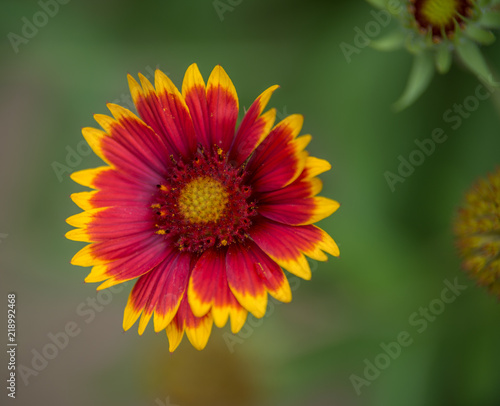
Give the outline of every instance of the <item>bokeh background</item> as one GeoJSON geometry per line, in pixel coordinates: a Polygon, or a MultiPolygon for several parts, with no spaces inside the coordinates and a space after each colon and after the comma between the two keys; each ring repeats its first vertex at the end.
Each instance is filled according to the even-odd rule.
{"type": "MultiPolygon", "coordinates": [[[[73,0],[64,5],[15,52],[8,33],[22,34],[23,26],[43,8],[35,1],[3,0],[0,15],[0,114],[2,127],[0,149],[1,198],[0,203],[1,331],[5,331],[7,292],[17,293],[18,370],[17,405],[219,405],[397,406],[500,405],[500,312],[497,300],[462,273],[454,244],[451,224],[465,192],[476,178],[494,170],[499,163],[500,133],[498,94],[483,102],[454,130],[442,115],[474,93],[479,81],[456,63],[448,75],[435,77],[426,93],[411,107],[397,115],[389,108],[403,90],[413,58],[404,51],[384,54],[365,47],[347,63],[339,44],[353,44],[356,26],[362,29],[372,18],[370,6],[363,1],[347,2],[279,0],[163,1],[121,1],[73,0]],[[325,184],[323,194],[342,202],[339,211],[319,224],[335,238],[341,248],[341,258],[313,264],[313,280],[293,284],[294,300],[285,306],[273,303],[263,320],[250,319],[241,333],[233,337],[228,328],[214,330],[205,351],[197,352],[185,338],[176,352],[169,355],[166,335],[154,333],[151,324],[141,338],[134,328],[123,334],[122,315],[132,283],[118,291],[96,294],[95,285],[82,283],[89,270],[70,265],[71,256],[84,244],[65,240],[66,218],[79,211],[68,196],[83,189],[70,180],[67,172],[101,165],[82,143],[81,127],[97,125],[91,115],[106,112],[105,102],[116,102],[130,108],[126,73],[149,75],[159,66],[179,87],[187,66],[196,61],[206,80],[213,66],[221,63],[235,84],[242,106],[248,107],[259,93],[274,83],[281,86],[270,102],[282,117],[296,112],[306,115],[303,133],[312,133],[311,154],[331,161],[334,169],[321,176],[325,184]],[[397,174],[400,154],[406,158],[416,148],[415,141],[429,138],[435,128],[442,128],[448,136],[413,174],[391,191],[383,174],[388,170],[397,174]],[[455,282],[467,288],[424,328],[418,312],[440,297],[446,281],[455,282]],[[394,342],[406,330],[412,341],[377,374],[364,369],[383,352],[381,344],[394,342]],[[352,379],[367,379],[366,372],[371,378],[356,389],[352,379]],[[54,354],[53,337],[59,337],[60,348],[54,354]],[[61,337],[66,328],[75,335],[66,340],[61,337]],[[53,359],[40,360],[44,349],[53,359]]],[[[500,43],[482,50],[493,67],[500,68],[500,43]]],[[[1,377],[7,378],[7,360],[2,349],[1,377]]],[[[6,389],[2,389],[0,404],[8,404],[6,389]]]]}

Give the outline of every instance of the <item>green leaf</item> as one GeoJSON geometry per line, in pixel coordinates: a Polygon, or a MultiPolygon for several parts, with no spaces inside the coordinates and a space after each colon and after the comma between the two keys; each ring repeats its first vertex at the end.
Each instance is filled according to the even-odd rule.
{"type": "Polygon", "coordinates": [[[437,49],[435,62],[436,64],[436,68],[439,73],[444,74],[448,72],[451,66],[452,62],[452,54],[448,46],[444,45],[437,49]]]}
{"type": "Polygon", "coordinates": [[[404,46],[405,40],[405,35],[398,30],[390,33],[381,39],[372,41],[370,45],[373,48],[382,51],[392,51],[400,48],[404,46]]]}
{"type": "Polygon", "coordinates": [[[428,53],[422,52],[414,56],[413,64],[407,84],[402,96],[400,98],[393,106],[396,111],[400,111],[412,104],[425,90],[428,86],[433,76],[434,70],[432,57],[428,53]]]}
{"type": "Polygon", "coordinates": [[[458,44],[456,48],[458,56],[468,69],[470,69],[474,74],[478,76],[480,80],[492,86],[497,86],[494,81],[492,74],[478,46],[474,43],[470,41],[466,40],[458,44]]]}

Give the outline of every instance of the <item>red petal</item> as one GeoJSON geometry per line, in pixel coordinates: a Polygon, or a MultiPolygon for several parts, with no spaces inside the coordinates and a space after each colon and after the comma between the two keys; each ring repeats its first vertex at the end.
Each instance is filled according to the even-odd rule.
{"type": "Polygon", "coordinates": [[[302,116],[297,115],[293,115],[278,123],[271,132],[257,148],[247,164],[247,172],[251,175],[249,180],[255,192],[262,192],[274,190],[284,187],[295,180],[301,173],[305,165],[307,155],[303,150],[304,143],[295,138],[300,131],[303,121],[302,116]]]}
{"type": "Polygon", "coordinates": [[[188,293],[189,301],[192,310],[195,315],[202,316],[208,313],[210,309],[215,323],[218,327],[223,327],[231,315],[232,333],[237,333],[241,328],[245,321],[247,312],[240,305],[229,288],[226,275],[226,257],[227,249],[211,249],[204,252],[196,264],[191,275],[188,293]]]}
{"type": "Polygon", "coordinates": [[[262,112],[266,106],[272,94],[279,86],[272,86],[262,93],[254,102],[246,113],[239,127],[230,152],[229,161],[234,161],[236,166],[240,166],[264,139],[268,134],[274,123],[276,112],[274,109],[261,116],[262,112]]]}
{"type": "Polygon", "coordinates": [[[282,223],[292,225],[305,225],[315,223],[329,216],[338,209],[339,203],[333,200],[319,196],[305,199],[294,199],[275,201],[270,201],[259,203],[258,212],[266,218],[282,223]]]}
{"type": "Polygon", "coordinates": [[[143,314],[139,327],[139,333],[142,334],[154,310],[154,317],[155,331],[159,331],[165,328],[171,321],[174,317],[176,313],[187,286],[190,267],[190,260],[189,256],[179,254],[173,250],[167,258],[149,273],[140,277],[136,283],[130,294],[124,317],[124,329],[127,330],[133,325],[142,310],[143,314]]]}
{"type": "Polygon", "coordinates": [[[256,270],[258,265],[259,259],[254,252],[253,246],[249,244],[233,244],[229,246],[226,261],[227,279],[231,290],[240,304],[255,316],[261,318],[265,313],[267,302],[267,294],[264,281],[259,276],[256,270]]]}
{"type": "Polygon", "coordinates": [[[319,228],[311,225],[303,226],[290,226],[262,219],[255,223],[250,232],[252,238],[262,250],[281,266],[292,273],[305,279],[310,279],[311,274],[309,266],[303,254],[303,253],[317,260],[326,260],[327,258],[323,251],[327,252],[335,256],[339,255],[338,247],[328,234],[319,228]]]}
{"type": "Polygon", "coordinates": [[[206,87],[200,72],[196,64],[192,64],[186,71],[182,87],[182,93],[188,107],[197,137],[197,140],[206,148],[210,147],[211,144],[208,105],[206,94],[206,87]]]}
{"type": "Polygon", "coordinates": [[[209,146],[216,145],[225,151],[229,150],[235,135],[235,127],[238,116],[238,100],[235,88],[229,77],[219,64],[213,70],[209,78],[207,85],[207,95],[210,131],[209,146]]]}
{"type": "Polygon", "coordinates": [[[126,109],[117,105],[109,103],[107,105],[116,121],[119,125],[108,124],[108,128],[105,129],[108,133],[111,136],[130,151],[135,154],[142,160],[149,163],[152,168],[158,173],[163,174],[165,170],[165,157],[172,153],[167,148],[164,142],[155,132],[133,113],[126,109]]]}
{"type": "Polygon", "coordinates": [[[142,207],[120,207],[110,207],[87,210],[71,217],[66,220],[71,226],[83,228],[89,236],[89,240],[94,242],[122,238],[136,234],[151,234],[154,229],[154,223],[150,212],[142,207]]]}
{"type": "Polygon", "coordinates": [[[94,243],[86,246],[75,255],[72,260],[73,265],[88,266],[100,263],[105,263],[124,258],[146,250],[147,248],[157,244],[164,245],[164,237],[157,235],[148,230],[143,232],[135,234],[94,243]]]}
{"type": "Polygon", "coordinates": [[[194,314],[200,317],[205,315],[211,308],[216,296],[220,295],[227,287],[225,263],[226,253],[226,249],[209,249],[203,253],[196,263],[191,274],[188,295],[190,304],[194,314]]]}
{"type": "MultiPolygon", "coordinates": [[[[170,152],[167,156],[171,154],[175,156],[183,155],[187,157],[190,154],[189,147],[194,141],[194,134],[186,120],[184,112],[178,117],[170,110],[169,106],[164,106],[151,83],[143,75],[139,74],[142,88],[139,85],[133,78],[129,76],[129,83],[134,103],[140,115],[147,125],[149,125],[162,140],[170,152]],[[178,125],[174,120],[182,120],[178,125]],[[188,141],[183,139],[184,135],[188,141]],[[167,108],[167,113],[163,110],[167,108]]],[[[172,102],[176,105],[182,102],[177,99],[172,102]]]]}
{"type": "Polygon", "coordinates": [[[184,157],[190,157],[197,150],[197,141],[188,107],[182,96],[177,88],[167,76],[159,70],[155,71],[155,85],[157,94],[162,107],[163,114],[162,116],[167,134],[184,157]]]}
{"type": "Polygon", "coordinates": [[[199,318],[194,315],[189,306],[186,293],[184,295],[175,317],[166,329],[167,335],[169,339],[169,351],[173,352],[179,344],[182,339],[183,334],[185,330],[189,340],[194,347],[199,350],[203,349],[206,345],[211,332],[213,321],[212,317],[210,313],[205,316],[199,318]]]}
{"type": "Polygon", "coordinates": [[[114,261],[95,265],[90,273],[85,280],[87,282],[100,282],[107,280],[97,288],[100,290],[127,280],[134,279],[150,271],[163,261],[169,255],[174,251],[158,241],[136,253],[128,255],[114,261]]]}

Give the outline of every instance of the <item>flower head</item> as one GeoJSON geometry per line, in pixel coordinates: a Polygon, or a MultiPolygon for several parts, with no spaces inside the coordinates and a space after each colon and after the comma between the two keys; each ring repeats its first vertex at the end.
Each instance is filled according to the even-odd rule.
{"type": "Polygon", "coordinates": [[[444,74],[451,68],[453,54],[475,75],[488,86],[498,86],[493,77],[482,55],[478,45],[489,45],[495,41],[495,35],[489,30],[500,28],[500,2],[496,0],[409,0],[398,2],[399,7],[394,8],[393,1],[385,0],[366,0],[375,6],[395,15],[400,26],[398,30],[389,34],[384,38],[371,42],[372,47],[381,50],[392,50],[404,47],[414,55],[414,62],[406,88],[403,94],[395,104],[397,110],[403,109],[410,105],[425,91],[431,80],[435,69],[440,73],[444,74]]]}
{"type": "Polygon", "coordinates": [[[500,168],[484,179],[480,179],[466,195],[464,206],[459,210],[455,225],[455,233],[457,237],[457,244],[463,259],[463,267],[479,285],[487,286],[492,293],[500,297],[500,168]]]}
{"type": "Polygon", "coordinates": [[[328,161],[309,156],[305,149],[311,138],[307,135],[299,136],[303,121],[301,115],[291,115],[275,125],[275,108],[262,113],[277,85],[265,90],[250,107],[237,128],[238,98],[233,84],[222,67],[216,65],[206,84],[195,63],[186,71],[181,93],[162,71],[155,71],[155,87],[143,76],[139,74],[141,85],[129,75],[129,83],[134,103],[141,118],[114,103],[107,105],[113,116],[94,115],[103,130],[83,128],[83,135],[94,151],[108,165],[72,173],[72,180],[95,190],[72,194],[72,199],[84,211],[67,219],[68,223],[77,228],[68,232],[66,238],[90,243],[73,256],[72,264],[93,267],[85,282],[103,282],[97,289],[103,289],[138,277],[130,294],[122,325],[126,331],[139,319],[139,334],[143,333],[152,316],[155,331],[166,330],[172,352],[177,347],[185,332],[193,345],[200,350],[206,345],[213,323],[222,328],[230,318],[232,332],[237,333],[244,324],[248,312],[259,318],[265,314],[268,294],[283,302],[291,301],[291,289],[282,268],[304,279],[312,275],[305,255],[322,262],[327,259],[326,253],[339,256],[337,245],[328,234],[312,224],[333,213],[340,206],[337,202],[317,195],[323,186],[317,175],[330,169],[328,161]]]}

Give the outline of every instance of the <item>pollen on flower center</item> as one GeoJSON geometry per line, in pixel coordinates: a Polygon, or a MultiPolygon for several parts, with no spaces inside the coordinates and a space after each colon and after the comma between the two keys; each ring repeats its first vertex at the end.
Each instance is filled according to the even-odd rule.
{"type": "Polygon", "coordinates": [[[200,177],[190,182],[181,190],[179,198],[179,209],[184,218],[193,223],[204,223],[216,221],[221,217],[225,209],[228,198],[228,193],[220,182],[214,179],[207,177],[200,177]]]}
{"type": "Polygon", "coordinates": [[[451,23],[453,19],[457,13],[457,7],[459,2],[456,0],[429,0],[422,3],[422,14],[432,25],[441,26],[445,26],[451,23]]]}
{"type": "Polygon", "coordinates": [[[248,238],[247,231],[257,213],[255,200],[252,200],[252,189],[243,182],[245,175],[244,168],[232,166],[227,160],[225,152],[215,146],[212,151],[199,150],[191,161],[175,161],[161,184],[157,185],[158,191],[153,197],[151,207],[157,234],[162,235],[181,251],[186,251],[200,254],[210,247],[219,247],[242,241],[248,238]]]}
{"type": "Polygon", "coordinates": [[[471,16],[473,11],[473,0],[410,0],[409,10],[414,16],[419,29],[424,33],[431,32],[433,40],[437,42],[446,37],[452,37],[458,27],[464,28],[466,18],[471,16]]]}

